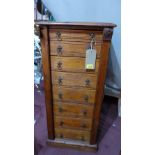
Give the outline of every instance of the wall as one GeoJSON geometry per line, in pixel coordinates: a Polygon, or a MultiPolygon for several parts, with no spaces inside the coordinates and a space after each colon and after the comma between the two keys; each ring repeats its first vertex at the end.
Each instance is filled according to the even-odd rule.
{"type": "Polygon", "coordinates": [[[114,34],[112,39],[112,43],[110,53],[109,60],[107,77],[106,82],[109,86],[119,89],[121,88],[121,59],[121,7],[121,1],[119,0],[43,0],[44,3],[48,9],[52,12],[54,17],[56,20],[61,22],[65,21],[74,21],[103,22],[111,22],[117,24],[117,28],[114,29],[114,34]]]}

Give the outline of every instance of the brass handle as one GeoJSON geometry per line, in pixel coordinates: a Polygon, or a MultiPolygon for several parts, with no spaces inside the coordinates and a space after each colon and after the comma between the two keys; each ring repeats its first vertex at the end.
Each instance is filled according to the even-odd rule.
{"type": "Polygon", "coordinates": [[[87,96],[89,95],[85,95],[84,98],[85,102],[88,102],[89,97],[87,96]]]}
{"type": "Polygon", "coordinates": [[[61,33],[60,32],[56,32],[57,39],[60,40],[61,40],[61,33]]]}
{"type": "Polygon", "coordinates": [[[63,126],[64,122],[62,121],[60,121],[59,125],[62,126],[63,126]]]}
{"type": "Polygon", "coordinates": [[[81,126],[82,128],[86,128],[86,124],[84,123],[82,123],[81,126]]]}
{"type": "Polygon", "coordinates": [[[85,139],[83,135],[81,137],[81,141],[85,141],[85,139]]]}
{"type": "Polygon", "coordinates": [[[63,134],[60,134],[60,138],[63,138],[63,134]]]}
{"type": "Polygon", "coordinates": [[[85,81],[86,86],[89,86],[90,85],[90,81],[91,80],[87,79],[85,81]]]}
{"type": "Polygon", "coordinates": [[[61,99],[62,99],[62,93],[58,93],[58,98],[61,99]]]}
{"type": "Polygon", "coordinates": [[[58,79],[58,84],[61,85],[62,85],[62,82],[63,78],[59,76],[58,79]]]}
{"type": "Polygon", "coordinates": [[[93,33],[89,33],[91,39],[94,39],[95,38],[95,34],[93,33]]]}
{"type": "Polygon", "coordinates": [[[58,55],[62,54],[62,46],[59,45],[57,48],[57,53],[58,55]]]}
{"type": "Polygon", "coordinates": [[[62,62],[59,61],[57,64],[57,68],[60,70],[62,70],[62,62]]]}
{"type": "Polygon", "coordinates": [[[59,112],[63,112],[63,110],[60,106],[59,108],[59,112]]]}
{"type": "Polygon", "coordinates": [[[83,113],[84,116],[88,115],[87,114],[87,110],[84,110],[83,113]]]}

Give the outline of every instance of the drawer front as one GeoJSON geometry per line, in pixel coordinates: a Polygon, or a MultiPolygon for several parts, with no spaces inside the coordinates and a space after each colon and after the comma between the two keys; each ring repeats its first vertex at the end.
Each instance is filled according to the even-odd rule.
{"type": "Polygon", "coordinates": [[[95,96],[96,90],[84,88],[75,88],[64,86],[59,87],[56,85],[54,85],[52,86],[53,90],[53,99],[57,101],[75,102],[81,103],[85,104],[84,103],[94,104],[95,100],[95,96]]]}
{"type": "Polygon", "coordinates": [[[64,41],[62,40],[69,41],[89,41],[89,42],[93,39],[97,42],[101,42],[103,39],[103,32],[101,31],[96,31],[82,30],[84,31],[80,30],[73,30],[57,29],[50,29],[49,32],[49,36],[50,40],[55,40],[64,41]]]}
{"type": "Polygon", "coordinates": [[[55,128],[55,137],[57,138],[68,139],[77,140],[85,142],[89,142],[90,140],[90,133],[89,131],[75,130],[69,129],[55,128]]]}
{"type": "Polygon", "coordinates": [[[80,104],[61,102],[54,101],[54,115],[57,116],[63,116],[77,118],[92,118],[93,114],[93,106],[84,105],[80,104]]]}
{"type": "Polygon", "coordinates": [[[92,120],[90,119],[72,118],[70,117],[61,117],[55,116],[54,119],[54,126],[57,128],[62,128],[60,127],[65,128],[70,128],[74,129],[89,130],[90,132],[91,128],[92,120]]]}
{"type": "MultiPolygon", "coordinates": [[[[89,47],[90,49],[90,43],[77,42],[73,42],[59,41],[51,41],[50,44],[50,54],[53,55],[68,56],[72,56],[85,57],[86,55],[86,51],[89,47]]],[[[94,43],[93,49],[95,49],[96,50],[97,58],[101,57],[100,56],[101,45],[100,43],[96,43],[95,45],[94,43]]]]}
{"type": "Polygon", "coordinates": [[[51,69],[57,71],[62,71],[75,72],[96,73],[98,72],[99,64],[99,59],[96,59],[96,65],[95,70],[86,70],[85,67],[85,58],[73,57],[65,57],[51,56],[51,69]]]}
{"type": "Polygon", "coordinates": [[[95,74],[78,73],[74,73],[60,72],[52,71],[52,83],[53,85],[66,86],[79,86],[83,87],[96,89],[97,75],[95,74]]]}

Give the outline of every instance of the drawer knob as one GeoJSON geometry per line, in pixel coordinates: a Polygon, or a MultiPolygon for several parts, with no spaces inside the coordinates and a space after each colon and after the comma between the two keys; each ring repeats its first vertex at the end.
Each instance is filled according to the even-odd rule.
{"type": "Polygon", "coordinates": [[[58,98],[61,99],[62,99],[62,95],[64,95],[62,93],[58,93],[58,98]]]}
{"type": "Polygon", "coordinates": [[[82,123],[81,126],[82,128],[86,128],[86,124],[84,123],[82,123]]]}
{"type": "Polygon", "coordinates": [[[60,32],[56,32],[56,36],[58,40],[61,40],[61,33],[60,32]]]}
{"type": "Polygon", "coordinates": [[[63,138],[64,137],[63,134],[60,134],[60,138],[63,138]]]}
{"type": "Polygon", "coordinates": [[[84,116],[88,115],[87,114],[87,110],[84,110],[83,113],[84,116]]]}
{"type": "Polygon", "coordinates": [[[84,98],[85,102],[88,102],[89,97],[87,96],[89,95],[85,95],[84,98]]]}
{"type": "Polygon", "coordinates": [[[62,126],[63,126],[64,122],[62,121],[60,121],[59,125],[62,126]]]}
{"type": "Polygon", "coordinates": [[[88,79],[85,80],[85,85],[88,86],[90,85],[90,80],[88,79]]]}
{"type": "Polygon", "coordinates": [[[63,79],[60,75],[58,78],[58,84],[61,85],[62,85],[62,81],[63,79]]]}
{"type": "Polygon", "coordinates": [[[60,106],[59,108],[59,112],[63,112],[63,110],[60,106]]]}
{"type": "Polygon", "coordinates": [[[95,34],[93,33],[91,33],[89,34],[91,39],[94,39],[95,38],[95,34]]]}
{"type": "Polygon", "coordinates": [[[85,140],[84,136],[81,136],[81,141],[85,141],[85,140]]]}
{"type": "Polygon", "coordinates": [[[57,66],[58,70],[62,70],[62,62],[59,61],[57,64],[57,66]]]}
{"type": "Polygon", "coordinates": [[[57,48],[57,54],[60,55],[62,54],[62,46],[59,45],[57,48]]]}

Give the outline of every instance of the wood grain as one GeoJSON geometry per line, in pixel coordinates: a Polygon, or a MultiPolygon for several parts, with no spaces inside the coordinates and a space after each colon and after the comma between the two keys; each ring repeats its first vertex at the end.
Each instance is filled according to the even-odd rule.
{"type": "Polygon", "coordinates": [[[89,41],[89,43],[92,39],[92,33],[96,42],[101,42],[103,39],[102,31],[94,31],[84,30],[86,31],[80,30],[73,30],[57,29],[51,29],[50,28],[49,33],[50,40],[59,40],[64,41],[62,40],[69,41],[78,41],[76,42],[81,41],[79,42],[86,40],[84,41],[89,41]],[[60,33],[60,38],[58,38],[58,35],[56,34],[60,33]]]}
{"type": "Polygon", "coordinates": [[[53,113],[53,109],[52,102],[53,98],[52,94],[52,90],[51,86],[52,86],[51,78],[50,65],[51,67],[49,53],[48,35],[48,31],[47,27],[45,27],[40,30],[41,32],[41,40],[42,56],[43,70],[44,78],[44,82],[45,96],[46,110],[47,114],[47,118],[48,134],[48,138],[53,139],[54,139],[54,128],[53,113]]]}
{"type": "Polygon", "coordinates": [[[64,148],[68,148],[77,149],[79,151],[87,151],[96,152],[98,148],[96,144],[94,145],[90,145],[89,142],[84,142],[75,140],[71,140],[70,138],[70,140],[55,138],[57,139],[52,140],[48,139],[47,142],[48,145],[54,147],[64,148]]]}
{"type": "Polygon", "coordinates": [[[73,57],[65,57],[51,56],[51,69],[55,71],[60,71],[75,72],[93,73],[93,74],[98,72],[99,62],[98,58],[96,61],[96,66],[95,70],[86,70],[85,67],[85,58],[73,57]],[[58,67],[59,62],[61,62],[62,63],[61,68],[58,67]]]}
{"type": "Polygon", "coordinates": [[[90,144],[96,144],[97,132],[98,127],[100,118],[100,115],[101,107],[104,95],[104,86],[106,74],[108,58],[108,55],[110,46],[110,42],[108,41],[104,41],[102,47],[101,56],[101,60],[100,60],[98,76],[96,92],[95,101],[93,116],[93,121],[94,123],[92,124],[92,128],[90,144]]]}
{"type": "Polygon", "coordinates": [[[76,73],[62,72],[52,71],[52,81],[53,85],[66,86],[75,86],[89,88],[96,89],[97,77],[97,75],[96,74],[80,73],[76,73]]]}
{"type": "MultiPolygon", "coordinates": [[[[90,49],[90,42],[73,42],[71,38],[70,41],[50,41],[50,53],[51,55],[60,56],[58,55],[63,56],[73,56],[82,57],[86,57],[86,51],[89,47],[90,49]],[[59,50],[60,48],[60,52],[59,50]]],[[[93,49],[97,50],[96,51],[97,57],[98,58],[100,57],[101,43],[95,43],[97,44],[93,44],[93,49]]]]}
{"type": "Polygon", "coordinates": [[[94,104],[95,100],[95,96],[96,90],[92,89],[85,88],[75,87],[77,88],[72,87],[62,86],[53,85],[52,88],[54,93],[53,95],[53,99],[59,101],[76,102],[78,102],[83,104],[87,103],[85,104],[94,104]]]}
{"type": "Polygon", "coordinates": [[[54,115],[57,116],[62,116],[62,117],[64,116],[74,118],[89,118],[91,119],[93,115],[93,106],[91,106],[80,104],[73,103],[63,102],[54,101],[54,115]]]}
{"type": "Polygon", "coordinates": [[[58,138],[67,139],[78,140],[86,142],[89,142],[90,140],[90,132],[88,131],[78,130],[66,129],[62,128],[64,129],[60,128],[55,128],[55,137],[58,138]]]}
{"type": "Polygon", "coordinates": [[[92,119],[88,119],[74,118],[69,117],[55,116],[54,119],[54,126],[57,128],[68,128],[72,129],[85,130],[90,131],[91,129],[92,119]]]}
{"type": "Polygon", "coordinates": [[[98,27],[102,28],[102,31],[104,27],[109,27],[113,28],[116,27],[116,24],[111,23],[97,22],[59,22],[43,21],[39,21],[34,23],[37,24],[41,26],[48,25],[52,27],[56,26],[57,27],[61,26],[63,27],[67,26],[68,27],[72,26],[79,27],[82,29],[84,29],[86,27],[88,30],[89,28],[93,29],[93,27],[98,27]]]}

